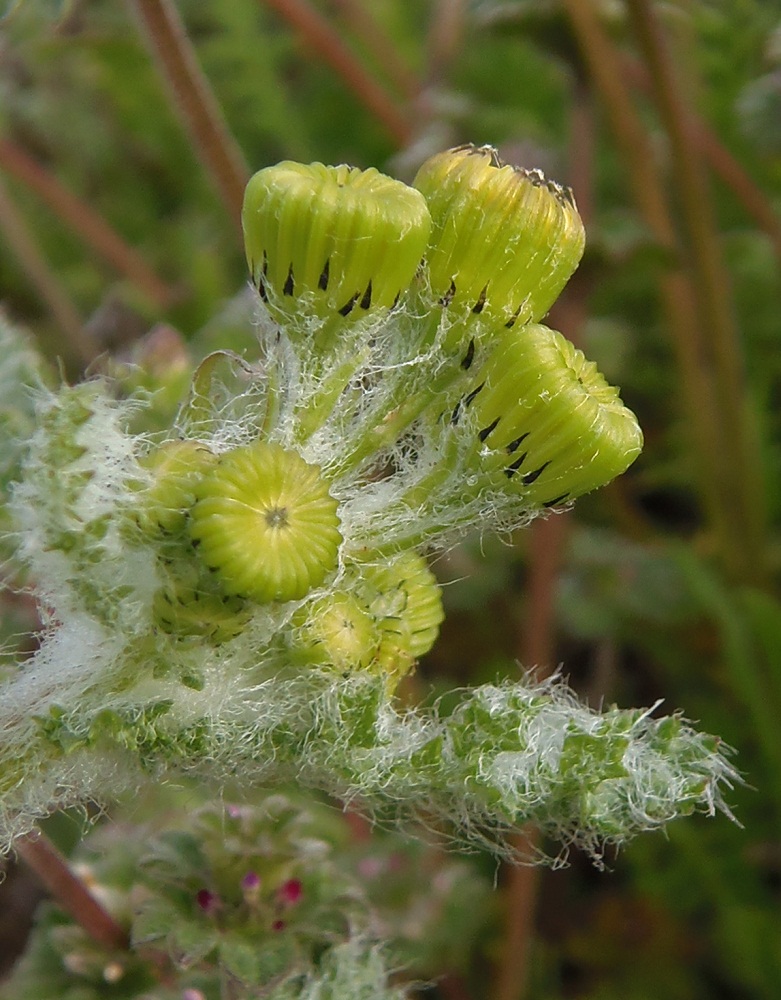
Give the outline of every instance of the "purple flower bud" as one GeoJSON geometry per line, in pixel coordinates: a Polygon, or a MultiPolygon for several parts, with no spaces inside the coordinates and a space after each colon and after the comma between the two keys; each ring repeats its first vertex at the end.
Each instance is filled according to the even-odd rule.
{"type": "Polygon", "coordinates": [[[254,892],[261,886],[261,880],[257,873],[253,871],[250,871],[246,873],[241,882],[241,886],[244,891],[254,892]]]}

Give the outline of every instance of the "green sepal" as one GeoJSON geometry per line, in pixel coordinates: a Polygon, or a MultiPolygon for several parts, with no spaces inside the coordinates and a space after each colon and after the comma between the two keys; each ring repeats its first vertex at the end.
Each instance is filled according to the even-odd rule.
{"type": "Polygon", "coordinates": [[[188,511],[195,501],[195,487],[202,473],[218,459],[202,442],[191,440],[166,442],[141,459],[139,464],[152,475],[152,483],[140,492],[138,502],[133,512],[134,520],[144,534],[152,536],[176,533],[184,528],[188,511]]]}

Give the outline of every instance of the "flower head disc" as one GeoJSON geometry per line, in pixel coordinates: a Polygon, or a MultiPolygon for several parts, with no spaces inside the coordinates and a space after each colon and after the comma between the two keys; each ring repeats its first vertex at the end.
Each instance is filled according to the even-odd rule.
{"type": "Polygon", "coordinates": [[[534,324],[502,332],[473,392],[465,398],[480,464],[494,482],[519,491],[530,501],[548,506],[566,502],[605,484],[626,470],[640,453],[643,439],[635,414],[622,403],[617,389],[608,383],[594,365],[562,335],[543,326],[534,324]]]}
{"type": "Polygon", "coordinates": [[[242,217],[247,258],[253,280],[277,318],[286,319],[303,310],[323,317],[334,313],[363,315],[370,309],[391,307],[411,281],[421,261],[430,230],[430,219],[424,198],[417,191],[370,168],[364,171],[346,166],[329,167],[319,163],[307,165],[286,161],[255,173],[246,188],[242,217]]]}
{"type": "Polygon", "coordinates": [[[245,596],[260,603],[297,600],[322,583],[337,564],[341,538],[337,506],[318,468],[305,462],[297,453],[267,442],[259,442],[227,452],[199,484],[197,501],[191,513],[191,532],[204,563],[216,572],[226,593],[245,596]]]}
{"type": "Polygon", "coordinates": [[[537,321],[545,315],[576,268],[583,253],[585,238],[583,226],[569,191],[546,179],[539,170],[527,170],[503,164],[493,147],[469,145],[440,153],[427,160],[421,167],[413,183],[426,197],[433,225],[427,257],[432,293],[445,305],[464,308],[510,324],[537,321]]]}

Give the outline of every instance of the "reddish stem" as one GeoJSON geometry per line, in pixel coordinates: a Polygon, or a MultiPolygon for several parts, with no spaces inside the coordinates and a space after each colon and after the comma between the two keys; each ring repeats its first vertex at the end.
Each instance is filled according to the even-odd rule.
{"type": "Polygon", "coordinates": [[[306,0],[263,0],[267,5],[273,9],[301,34],[305,40],[348,86],[353,94],[366,106],[400,146],[404,146],[409,142],[413,130],[409,117],[367,71],[327,19],[306,0]]]}
{"type": "Polygon", "coordinates": [[[0,182],[0,231],[24,270],[26,275],[47,307],[59,329],[70,353],[85,367],[93,360],[94,350],[84,332],[80,316],[68,293],[42,253],[38,244],[24,217],[17,207],[4,185],[0,182]]]}
{"type": "Polygon", "coordinates": [[[356,37],[362,43],[400,95],[410,101],[415,101],[423,85],[382,27],[377,22],[365,3],[360,0],[333,0],[334,5],[356,37]]]}
{"type": "Polygon", "coordinates": [[[240,148],[229,130],[218,102],[200,65],[173,0],[127,0],[137,14],[161,73],[169,88],[173,103],[189,134],[197,153],[219,192],[232,219],[240,230],[244,189],[249,178],[249,170],[240,148]]]}
{"type": "Polygon", "coordinates": [[[17,839],[14,845],[19,854],[63,909],[98,943],[111,950],[127,950],[129,946],[128,934],[101,905],[88,890],[82,881],[72,872],[65,859],[48,839],[40,831],[17,839]]]}
{"type": "Polygon", "coordinates": [[[90,246],[137,285],[139,289],[160,307],[165,309],[177,297],[177,293],[157,276],[139,253],[129,246],[124,241],[97,212],[67,189],[55,176],[16,144],[7,138],[0,138],[0,166],[33,191],[90,246]]]}

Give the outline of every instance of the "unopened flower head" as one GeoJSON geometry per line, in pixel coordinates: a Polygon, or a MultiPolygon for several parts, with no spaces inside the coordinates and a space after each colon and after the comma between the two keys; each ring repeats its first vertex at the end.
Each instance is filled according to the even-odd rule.
{"type": "Polygon", "coordinates": [[[543,326],[530,324],[521,329],[503,329],[498,335],[491,356],[460,403],[452,423],[461,427],[461,433],[472,433],[474,462],[480,476],[501,487],[516,491],[530,503],[553,508],[604,485],[626,470],[641,452],[643,436],[633,412],[623,405],[617,390],[608,383],[594,365],[562,335],[543,326]]]}
{"type": "Polygon", "coordinates": [[[304,165],[287,161],[257,172],[248,184],[244,200],[243,219],[247,257],[254,282],[277,319],[295,323],[302,313],[324,316],[335,312],[343,317],[391,307],[411,281],[422,259],[431,224],[425,201],[417,191],[370,168],[364,171],[346,165],[331,167],[318,163],[304,165]]]}
{"type": "Polygon", "coordinates": [[[246,596],[261,603],[300,599],[317,586],[336,568],[341,540],[337,504],[317,468],[306,463],[297,453],[269,443],[259,442],[227,452],[199,482],[196,502],[191,513],[191,530],[204,563],[217,574],[227,593],[246,596]]]}
{"type": "Polygon", "coordinates": [[[427,256],[431,292],[444,305],[518,325],[543,318],[578,265],[584,249],[584,230],[570,191],[546,179],[539,170],[527,170],[502,163],[493,147],[468,145],[437,154],[422,164],[413,185],[425,195],[434,224],[427,256]]]}

